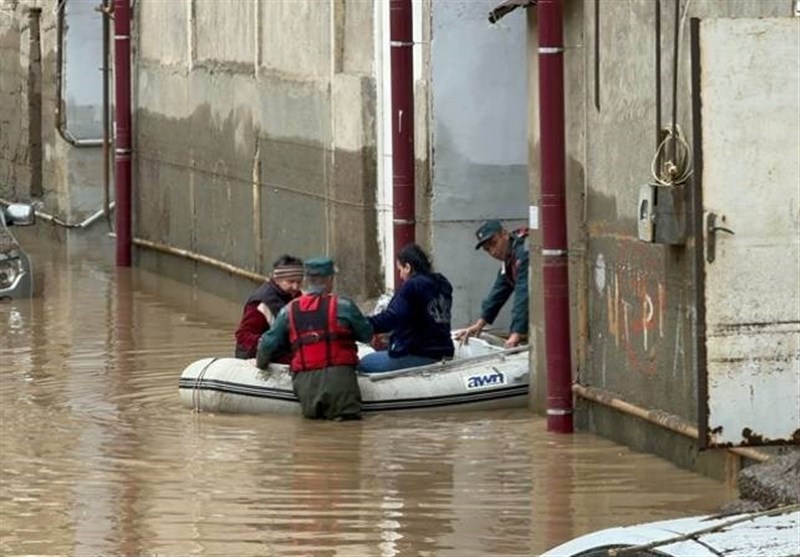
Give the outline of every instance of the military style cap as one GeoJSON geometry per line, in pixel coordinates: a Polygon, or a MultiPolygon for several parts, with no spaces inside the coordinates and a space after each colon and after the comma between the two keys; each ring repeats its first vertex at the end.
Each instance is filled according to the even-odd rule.
{"type": "Polygon", "coordinates": [[[476,231],[476,237],[478,241],[475,247],[476,251],[478,249],[495,234],[501,232],[503,228],[502,224],[497,219],[492,219],[484,222],[476,231]]]}
{"type": "Polygon", "coordinates": [[[323,277],[334,275],[335,271],[333,260],[326,257],[316,257],[306,260],[305,265],[306,275],[310,276],[323,277]]]}

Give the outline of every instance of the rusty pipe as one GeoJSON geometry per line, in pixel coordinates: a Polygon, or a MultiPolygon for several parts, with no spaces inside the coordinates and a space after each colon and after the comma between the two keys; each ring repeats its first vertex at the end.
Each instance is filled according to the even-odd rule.
{"type": "MultiPolygon", "coordinates": [[[[629,415],[634,416],[653,424],[696,440],[699,439],[699,432],[697,428],[686,423],[679,417],[660,410],[647,410],[616,397],[607,391],[594,387],[590,387],[574,383],[571,390],[578,396],[629,415]]],[[[764,462],[769,459],[769,456],[759,451],[749,448],[734,447],[726,449],[731,453],[758,462],[764,462]]]]}
{"type": "MultiPolygon", "coordinates": [[[[243,269],[222,261],[192,251],[174,247],[144,239],[138,238],[133,238],[132,243],[138,246],[147,248],[152,250],[202,263],[229,273],[238,276],[258,282],[263,282],[269,279],[267,276],[243,269]]],[[[113,237],[115,234],[109,234],[113,237]]]]}

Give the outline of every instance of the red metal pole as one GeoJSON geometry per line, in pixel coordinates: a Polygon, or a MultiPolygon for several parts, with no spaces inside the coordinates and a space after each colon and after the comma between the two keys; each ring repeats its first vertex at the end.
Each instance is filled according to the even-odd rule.
{"type": "Polygon", "coordinates": [[[547,367],[547,430],[568,434],[573,432],[571,358],[569,314],[569,294],[565,189],[565,144],[562,0],[539,0],[537,7],[538,13],[541,171],[542,240],[546,363],[547,367]]]}
{"type": "Polygon", "coordinates": [[[114,0],[114,40],[115,110],[115,182],[116,210],[115,217],[116,239],[116,265],[126,267],[131,266],[131,175],[131,103],[130,62],[130,7],[129,0],[114,0]]]}
{"type": "MultiPolygon", "coordinates": [[[[390,0],[391,87],[393,195],[393,232],[395,257],[403,246],[415,241],[415,165],[414,140],[413,49],[412,0],[390,0]]],[[[395,274],[395,284],[399,286],[399,276],[395,274]]]]}

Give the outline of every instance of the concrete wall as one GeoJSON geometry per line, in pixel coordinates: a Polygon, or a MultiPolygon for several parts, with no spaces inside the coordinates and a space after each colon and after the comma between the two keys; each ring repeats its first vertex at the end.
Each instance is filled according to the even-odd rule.
{"type": "MultiPolygon", "coordinates": [[[[134,202],[134,236],[266,275],[273,260],[286,251],[305,257],[323,252],[335,257],[341,269],[339,288],[360,298],[374,296],[383,285],[376,208],[382,188],[377,183],[380,120],[376,85],[377,29],[389,10],[363,0],[226,2],[142,0],[133,4],[134,202]]],[[[456,325],[474,319],[497,267],[493,261],[471,248],[474,228],[483,217],[500,217],[515,225],[526,222],[525,120],[518,116],[525,107],[524,26],[520,21],[492,26],[486,20],[492,1],[435,3],[415,1],[417,81],[416,85],[417,237],[456,286],[456,325]]],[[[52,9],[40,10],[42,61],[39,82],[29,77],[33,65],[26,17],[35,0],[3,3],[15,16],[0,18],[4,75],[0,89],[0,182],[11,197],[30,197],[33,161],[29,101],[37,82],[41,87],[41,191],[47,211],[75,223],[98,209],[103,201],[101,149],[74,147],[57,131],[56,15],[52,9]]],[[[64,9],[67,19],[63,83],[65,129],[79,139],[97,135],[97,51],[100,44],[83,3],[66,0],[64,9]]],[[[137,263],[181,279],[191,279],[238,300],[253,284],[236,279],[180,258],[143,248],[136,250],[137,263]]],[[[382,153],[391,154],[391,145],[382,137],[382,153]]],[[[502,326],[507,322],[507,311],[497,322],[502,326]]]]}
{"type": "Polygon", "coordinates": [[[28,104],[29,90],[26,85],[30,63],[29,49],[30,45],[27,16],[27,10],[19,6],[4,6],[0,19],[0,98],[0,194],[4,197],[29,197],[31,167],[29,161],[29,131],[28,104]]]}
{"type": "MultiPolygon", "coordinates": [[[[0,8],[0,143],[0,196],[13,199],[26,200],[36,196],[44,201],[44,210],[66,221],[78,221],[99,208],[102,202],[102,160],[100,147],[77,148],[65,140],[57,131],[57,13],[50,3],[33,0],[5,1],[0,8]]],[[[87,68],[97,77],[97,63],[82,63],[80,51],[67,49],[74,54],[72,75],[76,84],[81,82],[80,72],[87,68]]],[[[97,37],[89,36],[89,30],[77,25],[70,34],[75,44],[98,43],[97,37]]],[[[81,113],[79,99],[66,110],[75,118],[81,113]]]]}
{"type": "MultiPolygon", "coordinates": [[[[637,239],[637,206],[639,185],[651,181],[650,167],[656,148],[655,2],[632,0],[624,2],[600,2],[599,28],[599,71],[595,73],[595,3],[565,3],[565,44],[568,204],[570,233],[574,369],[581,384],[604,388],[641,407],[661,409],[694,424],[697,420],[697,376],[695,367],[694,294],[691,278],[692,244],[672,246],[643,243],[637,239]],[[599,96],[596,92],[595,75],[599,81],[599,96]]],[[[691,143],[691,104],[688,25],[691,17],[732,17],[791,16],[791,3],[780,1],[681,2],[677,121],[691,143]]],[[[671,434],[634,427],[619,414],[579,400],[578,423],[616,439],[691,464],[697,454],[677,448],[671,434]]],[[[661,46],[662,127],[668,127],[672,111],[674,1],[662,0],[661,46]]],[[[540,350],[534,369],[543,370],[536,378],[538,407],[543,407],[544,385],[543,328],[535,318],[541,313],[540,300],[533,301],[534,340],[540,350]]],[[[528,117],[531,124],[532,197],[538,197],[538,125],[534,112],[528,117]]],[[[535,69],[536,16],[529,13],[530,67],[535,69]]],[[[534,271],[539,259],[533,248],[534,271]]],[[[535,92],[528,99],[538,102],[535,92]]]]}
{"type": "MultiPolygon", "coordinates": [[[[481,300],[487,294],[499,267],[499,263],[474,249],[474,232],[482,219],[500,218],[511,228],[527,223],[529,199],[528,191],[526,139],[526,33],[524,17],[509,17],[494,26],[487,21],[488,12],[499,2],[493,0],[437,2],[431,3],[431,44],[430,53],[432,193],[430,219],[433,254],[437,268],[449,278],[454,287],[453,325],[458,326],[479,318],[481,300]]],[[[496,322],[497,327],[507,327],[509,320],[507,306],[496,322]]]]}
{"type": "MultiPolygon", "coordinates": [[[[324,254],[334,257],[339,267],[338,290],[357,296],[372,296],[379,290],[380,261],[376,241],[375,192],[376,147],[373,12],[358,1],[226,2],[162,2],[147,0],[136,3],[137,51],[135,75],[136,196],[135,236],[207,256],[266,275],[273,260],[286,251],[302,257],[324,254]]],[[[141,251],[141,262],[171,274],[186,275],[186,264],[141,251]]],[[[233,297],[252,287],[210,276],[204,285],[233,297]]]]}

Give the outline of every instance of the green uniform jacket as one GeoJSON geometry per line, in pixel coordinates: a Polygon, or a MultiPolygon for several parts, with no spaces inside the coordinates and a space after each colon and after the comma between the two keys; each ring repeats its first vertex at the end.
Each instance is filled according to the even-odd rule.
{"type": "Polygon", "coordinates": [[[481,308],[481,316],[487,323],[491,324],[513,292],[514,298],[511,313],[511,321],[510,332],[527,335],[529,310],[528,297],[528,274],[529,252],[525,241],[527,237],[526,231],[522,233],[515,231],[510,234],[509,241],[511,245],[508,256],[504,262],[487,297],[483,300],[481,308]]]}
{"type": "MultiPolygon", "coordinates": [[[[279,352],[290,351],[288,305],[282,308],[269,330],[262,335],[258,344],[256,359],[256,365],[261,369],[266,369],[270,361],[271,355],[279,352]]],[[[367,342],[371,340],[373,333],[372,327],[355,303],[340,295],[336,295],[338,300],[337,309],[337,319],[340,325],[352,328],[356,341],[367,342]]],[[[309,292],[314,292],[313,287],[309,292]]]]}

